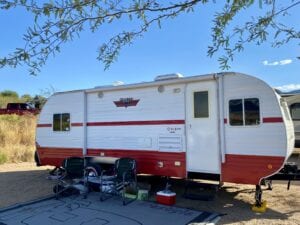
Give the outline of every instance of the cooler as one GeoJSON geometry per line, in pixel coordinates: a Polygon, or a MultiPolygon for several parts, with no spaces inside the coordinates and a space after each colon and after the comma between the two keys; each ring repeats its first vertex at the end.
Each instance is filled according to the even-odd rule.
{"type": "Polygon", "coordinates": [[[156,201],[161,204],[168,205],[174,205],[176,202],[176,194],[175,192],[165,191],[160,191],[156,193],[156,201]]]}

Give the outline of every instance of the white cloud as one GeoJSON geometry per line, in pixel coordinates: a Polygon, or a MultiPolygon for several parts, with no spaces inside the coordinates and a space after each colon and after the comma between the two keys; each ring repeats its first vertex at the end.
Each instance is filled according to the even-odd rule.
{"type": "Polygon", "coordinates": [[[114,86],[118,86],[126,84],[122,81],[115,81],[111,84],[114,86]]]}
{"type": "Polygon", "coordinates": [[[286,60],[282,60],[278,63],[281,65],[285,65],[293,63],[292,62],[292,60],[290,59],[284,59],[286,60]]]}
{"type": "Polygon", "coordinates": [[[300,84],[288,84],[286,85],[281,86],[275,88],[278,89],[283,92],[289,92],[295,90],[299,90],[300,88],[300,84]]]}
{"type": "Polygon", "coordinates": [[[269,62],[268,60],[264,60],[262,63],[263,65],[268,66],[275,66],[282,65],[280,66],[291,64],[293,62],[292,59],[284,59],[284,60],[269,62]]]}

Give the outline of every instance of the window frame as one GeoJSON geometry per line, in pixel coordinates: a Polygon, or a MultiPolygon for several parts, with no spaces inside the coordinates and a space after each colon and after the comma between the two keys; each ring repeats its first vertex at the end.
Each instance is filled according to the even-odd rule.
{"type": "Polygon", "coordinates": [[[261,108],[260,99],[257,97],[247,97],[249,98],[244,98],[243,100],[244,106],[243,110],[244,108],[244,118],[245,126],[257,126],[261,124],[262,123],[261,108]],[[245,100],[249,100],[250,99],[257,99],[258,101],[258,105],[259,113],[258,111],[259,119],[259,123],[257,124],[246,124],[246,115],[245,104],[245,100]]]}
{"type": "Polygon", "coordinates": [[[262,117],[261,102],[262,102],[260,98],[256,96],[254,97],[242,97],[232,98],[228,100],[227,110],[228,114],[228,124],[232,127],[246,127],[248,128],[261,126],[263,123],[262,117]],[[246,119],[245,104],[245,100],[247,100],[248,99],[257,99],[259,103],[259,122],[258,124],[246,125],[246,119]],[[230,122],[230,106],[229,102],[232,100],[242,100],[243,119],[243,124],[241,125],[232,125],[230,122]]]}
{"type": "Polygon", "coordinates": [[[53,113],[52,120],[52,131],[55,132],[70,132],[71,130],[71,113],[67,113],[63,112],[65,113],[53,113]],[[69,116],[68,126],[69,128],[68,130],[64,130],[62,129],[63,127],[63,121],[62,123],[63,115],[66,114],[69,116]],[[58,130],[54,130],[54,119],[55,115],[59,115],[60,117],[59,125],[60,129],[58,130]]]}
{"type": "Polygon", "coordinates": [[[193,91],[193,117],[195,119],[206,119],[210,118],[210,100],[209,95],[210,97],[209,90],[199,90],[195,91],[197,90],[193,91]],[[195,93],[203,93],[203,92],[207,93],[207,116],[203,117],[196,117],[195,112],[195,93]]]}
{"type": "Polygon", "coordinates": [[[244,102],[242,98],[238,98],[234,99],[230,99],[228,102],[228,122],[231,126],[236,127],[244,126],[244,120],[245,116],[244,109],[244,102]],[[235,101],[236,100],[241,100],[242,102],[241,101],[242,105],[242,125],[233,125],[231,124],[230,115],[230,103],[231,101],[235,101]]]}

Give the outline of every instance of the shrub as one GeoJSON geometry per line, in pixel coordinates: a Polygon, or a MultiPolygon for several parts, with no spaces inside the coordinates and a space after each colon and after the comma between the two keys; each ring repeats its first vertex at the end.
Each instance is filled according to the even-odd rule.
{"type": "Polygon", "coordinates": [[[35,137],[36,117],[32,115],[25,115],[21,116],[15,115],[0,115],[0,157],[2,157],[5,162],[16,162],[33,161],[34,152],[35,148],[35,137]]]}
{"type": "Polygon", "coordinates": [[[6,154],[0,152],[0,165],[6,163],[7,162],[7,158],[6,154]]]}

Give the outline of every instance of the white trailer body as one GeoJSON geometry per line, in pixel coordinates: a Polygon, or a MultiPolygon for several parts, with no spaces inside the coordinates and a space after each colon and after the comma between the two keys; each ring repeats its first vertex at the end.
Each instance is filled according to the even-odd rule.
{"type": "Polygon", "coordinates": [[[262,178],[270,176],[279,171],[293,150],[294,136],[293,124],[288,111],[287,105],[274,90],[261,80],[250,76],[238,73],[222,73],[173,79],[160,79],[156,81],[129,85],[96,87],[91,89],[56,93],[48,99],[40,115],[36,134],[37,152],[39,164],[60,166],[63,159],[72,156],[98,156],[131,157],[137,160],[139,173],[187,178],[199,174],[211,174],[218,175],[221,181],[239,183],[258,184],[262,178]]]}

